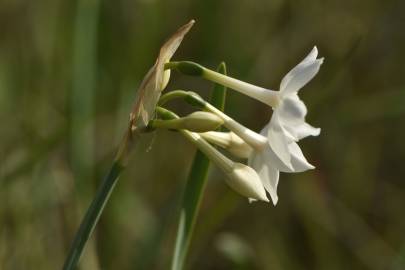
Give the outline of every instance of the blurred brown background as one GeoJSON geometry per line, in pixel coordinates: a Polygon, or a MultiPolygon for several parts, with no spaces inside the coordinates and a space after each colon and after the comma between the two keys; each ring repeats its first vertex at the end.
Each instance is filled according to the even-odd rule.
{"type": "MultiPolygon", "coordinates": [[[[156,58],[159,47],[179,26],[194,18],[197,22],[175,55],[174,60],[193,60],[214,69],[221,60],[227,62],[229,75],[276,90],[282,77],[316,45],[325,61],[318,75],[299,93],[309,108],[308,122],[323,129],[319,137],[306,139],[300,143],[309,161],[316,165],[316,170],[300,174],[281,174],[278,207],[263,203],[251,204],[225,186],[221,172],[212,168],[187,263],[188,269],[331,269],[405,269],[405,143],[405,83],[404,79],[405,41],[405,2],[400,0],[319,1],[287,0],[264,1],[206,0],[202,1],[146,0],[133,1],[67,0],[1,0],[0,8],[0,269],[60,269],[76,229],[98,183],[108,169],[118,142],[124,131],[137,86],[156,58]]],[[[168,269],[172,253],[182,191],[195,148],[175,132],[160,131],[144,137],[135,152],[129,167],[120,180],[102,217],[96,232],[82,259],[82,269],[168,269]]],[[[226,113],[258,132],[268,120],[272,112],[266,106],[229,90],[226,113]]],[[[207,98],[212,87],[211,83],[173,73],[167,90],[180,89],[195,90],[207,98]]],[[[170,107],[181,114],[191,111],[189,106],[175,101],[170,107]]]]}

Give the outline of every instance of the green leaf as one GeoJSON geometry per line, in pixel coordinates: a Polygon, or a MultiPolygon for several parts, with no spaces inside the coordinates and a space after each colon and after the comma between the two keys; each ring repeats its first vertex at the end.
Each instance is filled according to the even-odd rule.
{"type": "Polygon", "coordinates": [[[64,264],[63,269],[66,270],[76,269],[78,262],[83,251],[84,247],[90,236],[104,208],[121,173],[124,168],[119,162],[114,162],[111,168],[109,173],[102,183],[99,187],[95,196],[90,206],[87,211],[85,216],[76,234],[76,235],[64,264]]]}
{"type": "Polygon", "coordinates": [[[112,192],[122,172],[126,167],[130,153],[137,141],[139,134],[135,133],[132,133],[129,127],[122,141],[121,141],[117,155],[108,174],[104,179],[98,188],[92,202],[87,211],[75,236],[75,238],[70,248],[69,253],[64,263],[63,270],[69,270],[76,269],[84,248],[92,233],[112,192]]]}
{"type": "MultiPolygon", "coordinates": [[[[226,87],[223,86],[219,84],[215,84],[211,95],[211,99],[210,101],[212,105],[216,107],[222,111],[224,111],[225,106],[226,94],[226,87]]],[[[222,62],[218,67],[216,71],[225,75],[227,74],[226,70],[226,66],[224,62],[222,62]]]]}
{"type": "MultiPolygon", "coordinates": [[[[200,205],[205,188],[209,167],[209,159],[204,154],[197,150],[185,188],[181,207],[180,216],[172,264],[171,270],[179,270],[183,269],[189,247],[200,205]]],[[[216,84],[212,92],[211,100],[210,102],[219,109],[223,111],[224,110],[226,94],[226,88],[216,84]]],[[[221,73],[226,74],[226,67],[225,63],[221,63],[217,70],[221,73]]]]}

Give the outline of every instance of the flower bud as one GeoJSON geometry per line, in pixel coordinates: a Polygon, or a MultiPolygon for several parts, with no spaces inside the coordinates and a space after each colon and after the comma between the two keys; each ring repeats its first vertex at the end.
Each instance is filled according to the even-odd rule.
{"type": "Polygon", "coordinates": [[[199,111],[190,114],[184,117],[168,120],[159,120],[161,119],[151,121],[151,127],[157,128],[178,129],[182,129],[191,131],[196,132],[204,132],[214,130],[221,126],[223,124],[223,120],[219,117],[212,113],[199,111]]]}
{"type": "Polygon", "coordinates": [[[229,152],[233,155],[240,158],[248,158],[251,154],[253,150],[248,144],[233,132],[222,132],[210,131],[200,134],[200,135],[209,142],[219,146],[229,152]]]}
{"type": "Polygon", "coordinates": [[[266,192],[258,174],[257,174],[255,170],[248,166],[240,163],[234,163],[233,170],[227,172],[227,176],[226,181],[229,186],[237,192],[246,197],[251,199],[260,200],[264,201],[269,202],[269,200],[266,195],[266,192]]]}
{"type": "Polygon", "coordinates": [[[204,132],[214,130],[221,126],[224,122],[221,118],[212,113],[200,111],[198,111],[190,114],[185,117],[181,118],[182,120],[182,125],[183,129],[186,129],[195,132],[204,132]]]}
{"type": "Polygon", "coordinates": [[[220,152],[205,140],[197,133],[187,131],[183,129],[179,131],[191,141],[217,166],[226,174],[225,180],[228,185],[237,192],[246,197],[257,200],[269,201],[266,195],[266,192],[258,174],[249,166],[239,163],[235,163],[220,152]]]}

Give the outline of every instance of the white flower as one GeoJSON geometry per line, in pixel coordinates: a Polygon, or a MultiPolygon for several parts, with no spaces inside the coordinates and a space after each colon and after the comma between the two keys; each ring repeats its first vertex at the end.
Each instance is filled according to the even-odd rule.
{"type": "MultiPolygon", "coordinates": [[[[300,88],[307,84],[318,72],[321,64],[323,63],[323,58],[317,59],[318,50],[315,46],[307,57],[295,67],[282,79],[279,91],[262,88],[221,74],[207,69],[203,68],[203,77],[231,88],[258,100],[272,107],[274,111],[267,129],[267,133],[261,133],[269,140],[267,140],[272,150],[279,158],[280,167],[286,167],[292,171],[296,171],[292,163],[292,157],[298,146],[293,143],[310,135],[315,136],[319,135],[320,130],[311,126],[305,122],[305,118],[307,111],[305,104],[299,98],[297,94],[300,88]]],[[[259,150],[264,147],[263,140],[256,136],[254,140],[249,141],[244,137],[247,137],[242,130],[236,130],[232,126],[233,131],[255,149],[259,150]]],[[[228,124],[225,118],[225,126],[228,124]]],[[[228,126],[235,123],[231,122],[228,126]]]]}
{"type": "MultiPolygon", "coordinates": [[[[316,168],[307,161],[297,143],[291,140],[287,145],[290,158],[291,167],[286,166],[280,159],[278,156],[269,145],[261,151],[253,151],[249,159],[248,164],[258,173],[263,184],[267,192],[269,192],[271,198],[274,205],[276,205],[278,200],[277,189],[280,171],[283,172],[292,173],[303,172],[310,169],[316,168]]],[[[269,123],[261,132],[262,135],[268,134],[269,128],[269,123]]]]}
{"type": "Polygon", "coordinates": [[[249,164],[257,171],[261,178],[263,184],[270,195],[274,204],[278,202],[277,189],[279,178],[279,172],[301,172],[315,168],[306,159],[301,150],[296,142],[308,136],[317,136],[321,133],[319,128],[315,128],[305,122],[305,117],[307,113],[307,109],[305,105],[299,98],[297,94],[299,90],[315,76],[324,59],[316,59],[317,55],[317,50],[315,46],[308,56],[285,76],[280,85],[280,90],[278,93],[278,103],[273,107],[274,111],[270,121],[261,132],[261,134],[268,137],[270,147],[261,151],[254,151],[249,160],[249,164]]]}
{"type": "Polygon", "coordinates": [[[166,87],[170,77],[170,70],[164,70],[164,64],[170,61],[171,58],[174,54],[182,41],[184,37],[196,21],[192,20],[191,21],[177,30],[164,44],[161,48],[157,59],[153,67],[148,72],[144,78],[137,92],[134,106],[131,114],[130,115],[131,128],[134,129],[146,126],[153,115],[156,105],[163,90],[166,87]]]}
{"type": "MultiPolygon", "coordinates": [[[[208,105],[209,111],[217,113],[225,120],[225,126],[234,132],[253,148],[252,153],[249,158],[249,164],[259,175],[263,185],[269,193],[274,204],[278,202],[277,189],[280,172],[301,172],[315,168],[306,159],[303,154],[297,143],[299,140],[308,136],[317,136],[321,133],[319,128],[315,128],[305,122],[305,117],[307,113],[307,109],[305,105],[298,97],[298,91],[312,79],[317,73],[324,58],[316,59],[318,52],[315,46],[306,58],[295,67],[282,79],[279,92],[262,88],[242,82],[238,80],[204,69],[204,76],[209,79],[239,91],[273,107],[273,113],[270,121],[263,129],[260,134],[251,134],[252,132],[235,121],[225,116],[208,105]]],[[[207,138],[211,142],[216,143],[215,140],[207,138]]]]}
{"type": "Polygon", "coordinates": [[[294,155],[299,151],[302,155],[301,151],[295,142],[310,135],[317,136],[321,133],[319,128],[315,128],[305,122],[305,117],[307,113],[307,109],[304,103],[298,97],[298,91],[312,79],[318,72],[324,58],[316,59],[318,52],[315,46],[308,56],[288,73],[281,82],[280,89],[277,93],[278,95],[278,102],[273,108],[273,114],[267,128],[267,135],[269,142],[271,148],[282,162],[293,171],[297,171],[292,163],[294,155]]]}

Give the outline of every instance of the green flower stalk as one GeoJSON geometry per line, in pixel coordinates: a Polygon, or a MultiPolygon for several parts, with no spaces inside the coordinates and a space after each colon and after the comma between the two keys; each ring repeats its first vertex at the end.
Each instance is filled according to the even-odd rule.
{"type": "Polygon", "coordinates": [[[155,64],[149,71],[143,80],[137,92],[133,109],[130,115],[129,126],[120,145],[115,159],[109,172],[98,188],[96,194],[83,219],[77,232],[66,259],[63,268],[65,270],[71,270],[76,268],[84,248],[94,229],[111,194],[116,184],[121,173],[127,165],[131,151],[141,133],[145,131],[148,123],[151,119],[153,115],[162,90],[166,87],[170,76],[170,71],[164,69],[164,64],[170,61],[171,58],[179,46],[184,36],[190,29],[194,23],[194,19],[188,23],[176,31],[176,33],[167,40],[161,48],[155,64]]]}

